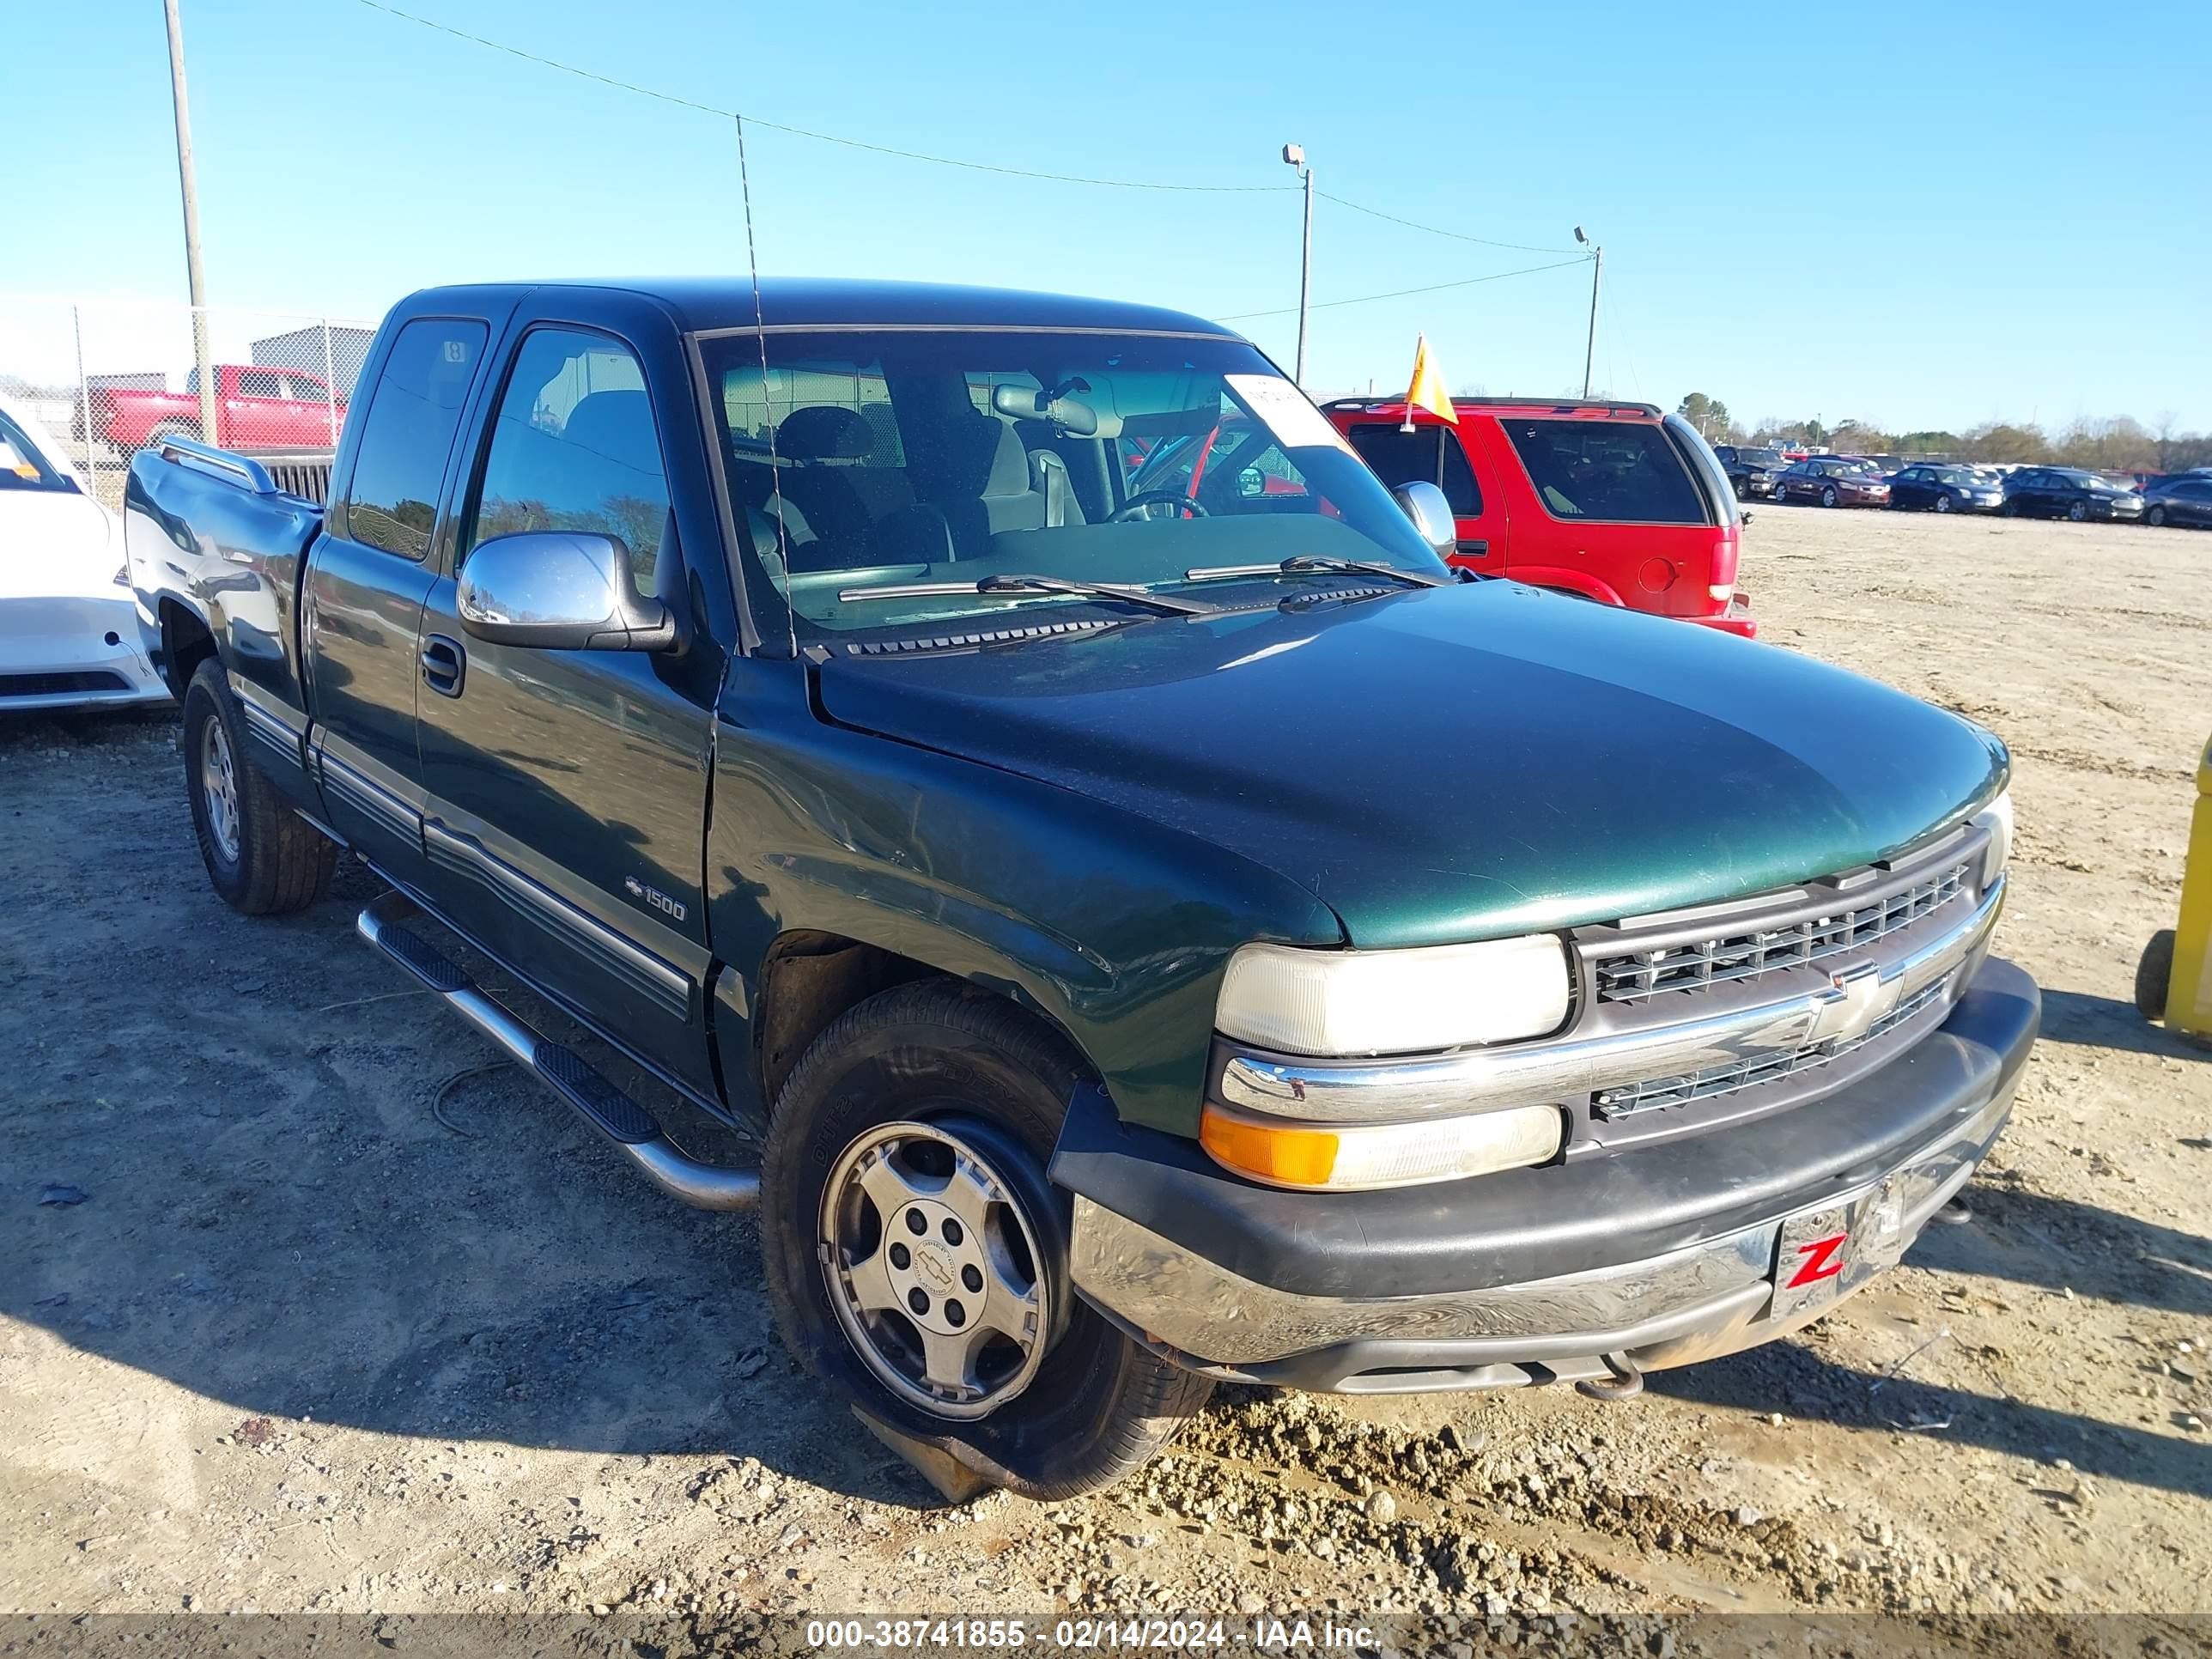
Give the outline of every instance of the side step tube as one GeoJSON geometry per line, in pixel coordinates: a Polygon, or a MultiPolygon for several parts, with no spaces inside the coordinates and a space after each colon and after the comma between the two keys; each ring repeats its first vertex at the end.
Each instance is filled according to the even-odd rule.
{"type": "Polygon", "coordinates": [[[360,936],[406,970],[550,1087],[617,1146],[662,1191],[696,1208],[725,1212],[751,1210],[759,1200],[759,1173],[704,1163],[689,1155],[670,1139],[653,1114],[625,1095],[574,1052],[541,1036],[478,988],[459,966],[404,923],[420,912],[406,896],[395,890],[382,894],[361,912],[356,925],[360,936]]]}

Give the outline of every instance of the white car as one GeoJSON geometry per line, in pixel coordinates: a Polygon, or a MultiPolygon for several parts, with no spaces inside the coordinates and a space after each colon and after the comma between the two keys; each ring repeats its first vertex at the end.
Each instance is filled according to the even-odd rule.
{"type": "Polygon", "coordinates": [[[119,523],[93,496],[88,486],[24,405],[0,396],[0,715],[19,709],[167,702],[171,692],[155,668],[130,582],[119,523]]]}

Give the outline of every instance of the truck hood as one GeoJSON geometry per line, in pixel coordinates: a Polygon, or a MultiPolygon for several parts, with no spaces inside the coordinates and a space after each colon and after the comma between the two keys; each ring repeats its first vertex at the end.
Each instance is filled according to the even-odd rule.
{"type": "Polygon", "coordinates": [[[1301,603],[1212,618],[1134,620],[1089,634],[891,657],[834,654],[818,666],[820,708],[833,722],[1020,774],[1223,846],[1306,887],[1337,913],[1352,945],[1373,948],[1469,939],[1606,921],[1739,896],[1851,867],[1897,853],[1966,814],[1998,790],[2009,764],[2002,744],[1983,729],[1887,687],[1778,648],[1496,580],[1349,602],[1301,603]]]}

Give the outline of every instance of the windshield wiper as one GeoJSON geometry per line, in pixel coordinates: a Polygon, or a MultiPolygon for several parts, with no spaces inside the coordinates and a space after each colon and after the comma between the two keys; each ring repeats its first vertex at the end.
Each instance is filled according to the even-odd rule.
{"type": "Polygon", "coordinates": [[[1042,574],[1000,574],[975,581],[898,585],[847,589],[838,594],[842,603],[975,594],[986,596],[1035,593],[1112,600],[1133,605],[1164,615],[1209,616],[1220,614],[1220,607],[1204,601],[1173,598],[1136,586],[1094,582],[1042,574]]]}
{"type": "Polygon", "coordinates": [[[1300,555],[1285,558],[1278,563],[1194,568],[1185,571],[1185,580],[1200,581],[1267,575],[1316,573],[1364,574],[1394,580],[1406,586],[1431,587],[1458,585],[1457,576],[1439,578],[1377,561],[1351,560],[1320,556],[1300,555]]]}

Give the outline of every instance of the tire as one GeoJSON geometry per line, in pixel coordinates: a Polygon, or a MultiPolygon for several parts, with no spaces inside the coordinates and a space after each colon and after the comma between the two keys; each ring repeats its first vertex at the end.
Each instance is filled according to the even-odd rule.
{"type": "Polygon", "coordinates": [[[2153,527],[2161,527],[2166,523],[2166,512],[2164,505],[2152,505],[2145,515],[2145,523],[2153,527]]]}
{"type": "Polygon", "coordinates": [[[1948,514],[1954,510],[1952,499],[1948,493],[1940,493],[1935,497],[1932,506],[1934,511],[1939,514],[1948,514]]]}
{"type": "Polygon", "coordinates": [[[2085,503],[2075,501],[2068,507],[2066,515],[2069,521],[2078,523],[2086,521],[2089,513],[2085,503]]]}
{"type": "MultiPolygon", "coordinates": [[[[761,1240],[769,1296],[781,1336],[796,1358],[872,1415],[903,1434],[939,1448],[994,1483],[1034,1499],[1061,1499],[1107,1486],[1135,1471],[1169,1443],[1212,1394],[1212,1382],[1155,1357],[1072,1294],[1066,1270],[1067,1198],[1044,1178],[1070,1091],[1091,1073],[1058,1035],[999,996],[940,977],[896,987],[848,1010],[811,1044],[776,1098],[763,1162],[761,1240]],[[897,1373],[900,1347],[918,1352],[922,1328],[898,1305],[863,1312],[851,1292],[876,1255],[911,1270],[908,1298],[922,1286],[921,1253],[900,1261],[891,1218],[860,1192],[852,1164],[881,1170],[935,1135],[976,1156],[1006,1200],[990,1206],[1003,1234],[1042,1246],[1029,1273],[1042,1307],[1034,1360],[1025,1357],[974,1405],[939,1408],[916,1401],[930,1371],[896,1387],[878,1367],[897,1373]],[[842,1241],[857,1218],[859,1245],[848,1257],[842,1241]]],[[[926,1294],[915,1312],[960,1321],[951,1297],[933,1304],[926,1294]]],[[[919,1237],[934,1247],[939,1223],[924,1221],[919,1237]]],[[[922,1218],[899,1197],[902,1222],[922,1218]]],[[[993,1337],[993,1353],[1019,1346],[993,1337]]],[[[971,1290],[980,1282],[953,1261],[971,1290]]]]}
{"type": "Polygon", "coordinates": [[[185,691],[183,711],[185,780],[198,848],[214,888],[232,908],[246,915],[287,914],[304,909],[325,896],[336,866],[337,846],[295,812],[275,788],[246,759],[244,724],[217,658],[200,662],[185,691]],[[227,804],[213,781],[220,775],[229,779],[227,804]]]}
{"type": "Polygon", "coordinates": [[[1823,507],[1831,508],[1837,507],[1838,501],[1838,492],[1832,484],[1822,488],[1820,496],[1820,504],[1823,507]]]}
{"type": "Polygon", "coordinates": [[[2138,1012],[2145,1020],[2156,1021],[2163,1019],[2171,980],[2176,939],[2176,931],[2169,928],[2154,933],[2147,945],[2137,964],[2133,996],[2138,1012]]]}
{"type": "Polygon", "coordinates": [[[179,437],[197,441],[201,438],[201,431],[198,422],[185,419],[173,419],[158,422],[149,432],[145,447],[150,447],[159,444],[165,438],[179,437]]]}

